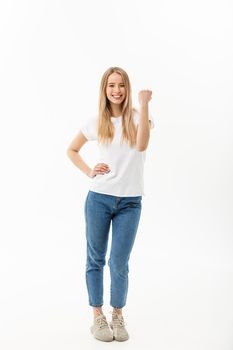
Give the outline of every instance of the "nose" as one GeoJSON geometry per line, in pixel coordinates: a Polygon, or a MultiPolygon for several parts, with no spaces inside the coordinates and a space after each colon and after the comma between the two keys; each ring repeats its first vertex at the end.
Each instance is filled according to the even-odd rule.
{"type": "Polygon", "coordinates": [[[119,87],[115,87],[114,90],[115,94],[116,93],[120,92],[120,88],[119,87]]]}

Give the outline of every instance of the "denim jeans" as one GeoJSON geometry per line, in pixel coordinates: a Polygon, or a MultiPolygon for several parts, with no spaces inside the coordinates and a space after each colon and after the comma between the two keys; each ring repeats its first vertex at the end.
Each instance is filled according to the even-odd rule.
{"type": "Polygon", "coordinates": [[[90,306],[99,307],[103,305],[103,275],[110,228],[112,223],[112,241],[110,255],[108,262],[110,269],[111,284],[110,289],[110,303],[113,308],[122,308],[126,303],[128,288],[128,271],[129,273],[128,263],[138,227],[141,211],[141,204],[142,196],[128,197],[121,197],[89,191],[86,198],[84,207],[86,227],[87,254],[86,267],[86,282],[90,306]]]}

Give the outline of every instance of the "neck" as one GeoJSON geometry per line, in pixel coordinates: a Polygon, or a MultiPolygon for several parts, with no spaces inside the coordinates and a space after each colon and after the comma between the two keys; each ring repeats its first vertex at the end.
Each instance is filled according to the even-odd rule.
{"type": "Polygon", "coordinates": [[[114,117],[118,117],[121,116],[122,112],[122,108],[121,105],[119,105],[111,104],[111,108],[112,114],[114,117]]]}

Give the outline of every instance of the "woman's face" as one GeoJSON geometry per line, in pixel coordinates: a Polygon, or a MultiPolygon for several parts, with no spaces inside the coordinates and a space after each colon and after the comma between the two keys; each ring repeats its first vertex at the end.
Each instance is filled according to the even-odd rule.
{"type": "Polygon", "coordinates": [[[121,74],[115,72],[110,75],[109,75],[107,83],[106,92],[107,97],[110,102],[117,105],[121,104],[124,100],[126,96],[126,92],[125,85],[122,78],[121,74]]]}

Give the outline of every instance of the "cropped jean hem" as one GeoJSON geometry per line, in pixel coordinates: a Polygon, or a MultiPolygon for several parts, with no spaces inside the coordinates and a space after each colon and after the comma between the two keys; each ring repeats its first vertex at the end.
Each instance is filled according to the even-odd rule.
{"type": "Polygon", "coordinates": [[[112,305],[110,306],[116,309],[120,309],[124,307],[126,305],[118,306],[114,306],[112,305]]]}

